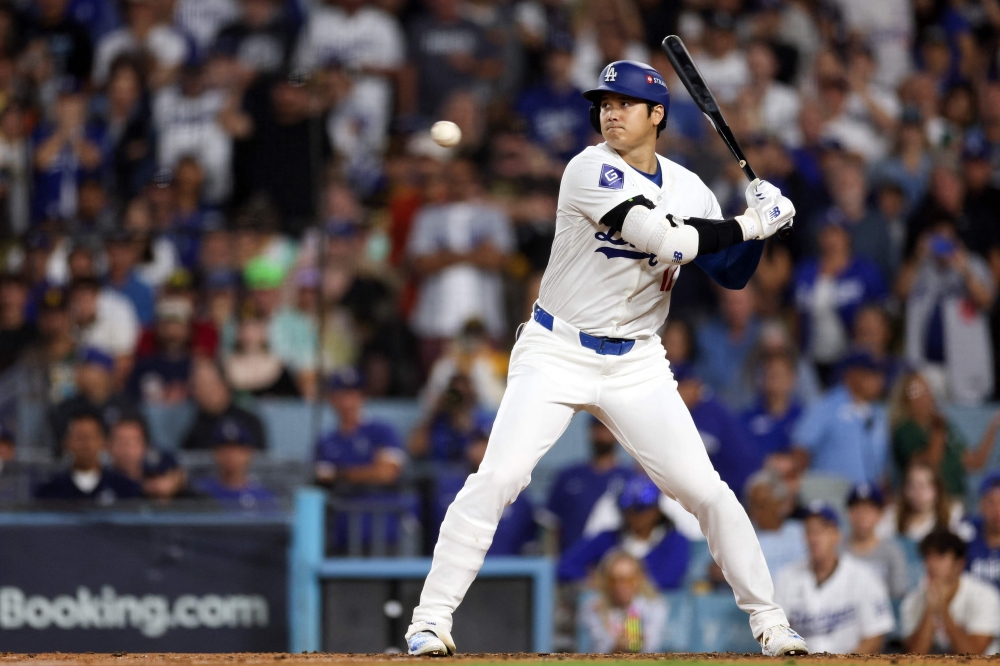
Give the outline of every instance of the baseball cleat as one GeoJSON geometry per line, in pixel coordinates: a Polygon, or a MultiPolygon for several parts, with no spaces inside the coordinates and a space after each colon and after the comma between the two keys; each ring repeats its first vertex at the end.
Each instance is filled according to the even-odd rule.
{"type": "Polygon", "coordinates": [[[455,653],[455,644],[448,633],[427,622],[419,622],[412,625],[406,636],[408,648],[408,654],[412,656],[423,656],[442,657],[455,653]]]}
{"type": "Polygon", "coordinates": [[[787,625],[782,624],[772,626],[765,630],[759,639],[764,656],[804,656],[810,654],[804,639],[787,625]]]}

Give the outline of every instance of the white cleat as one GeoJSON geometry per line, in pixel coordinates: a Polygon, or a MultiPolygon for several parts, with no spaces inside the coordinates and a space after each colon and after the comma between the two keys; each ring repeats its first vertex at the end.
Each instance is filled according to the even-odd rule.
{"type": "Polygon", "coordinates": [[[455,645],[449,634],[430,623],[420,622],[412,625],[406,636],[408,648],[408,654],[412,656],[423,656],[442,657],[455,653],[455,645]]]}
{"type": "Polygon", "coordinates": [[[765,630],[760,639],[761,646],[763,655],[775,657],[782,656],[804,656],[810,654],[804,639],[787,625],[782,624],[772,626],[765,630]]]}

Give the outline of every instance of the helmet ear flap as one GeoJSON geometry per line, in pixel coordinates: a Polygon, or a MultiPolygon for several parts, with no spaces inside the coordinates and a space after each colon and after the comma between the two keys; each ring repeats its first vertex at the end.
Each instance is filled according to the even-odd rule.
{"type": "Polygon", "coordinates": [[[601,130],[600,119],[600,110],[598,104],[594,103],[590,108],[589,117],[591,125],[598,134],[602,134],[601,130]]]}

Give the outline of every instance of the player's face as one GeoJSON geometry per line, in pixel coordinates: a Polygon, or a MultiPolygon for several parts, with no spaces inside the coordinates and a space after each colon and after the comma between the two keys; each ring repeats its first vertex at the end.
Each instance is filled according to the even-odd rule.
{"type": "Polygon", "coordinates": [[[655,106],[651,113],[644,101],[615,93],[607,93],[602,98],[600,106],[600,120],[602,135],[611,147],[620,151],[633,149],[646,143],[655,144],[656,138],[656,127],[663,118],[663,106],[655,106]]]}

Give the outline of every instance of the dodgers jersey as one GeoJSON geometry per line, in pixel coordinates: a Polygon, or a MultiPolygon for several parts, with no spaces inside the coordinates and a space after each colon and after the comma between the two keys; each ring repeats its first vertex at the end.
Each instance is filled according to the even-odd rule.
{"type": "Polygon", "coordinates": [[[599,222],[603,216],[628,198],[641,195],[675,215],[715,219],[722,218],[720,207],[713,193],[694,173],[657,154],[662,180],[662,187],[629,165],[606,143],[587,148],[569,162],[563,175],[559,194],[555,236],[550,259],[541,284],[539,305],[554,316],[594,336],[646,340],[663,325],[669,311],[670,293],[679,275],[681,263],[691,261],[692,257],[661,257],[640,251],[599,222]]]}
{"type": "Polygon", "coordinates": [[[870,566],[847,554],[842,554],[832,575],[821,585],[817,585],[815,576],[805,561],[790,565],[781,570],[775,580],[775,602],[782,606],[787,614],[790,626],[808,642],[811,652],[849,653],[854,652],[862,640],[887,634],[894,629],[895,622],[886,585],[870,566]]]}

